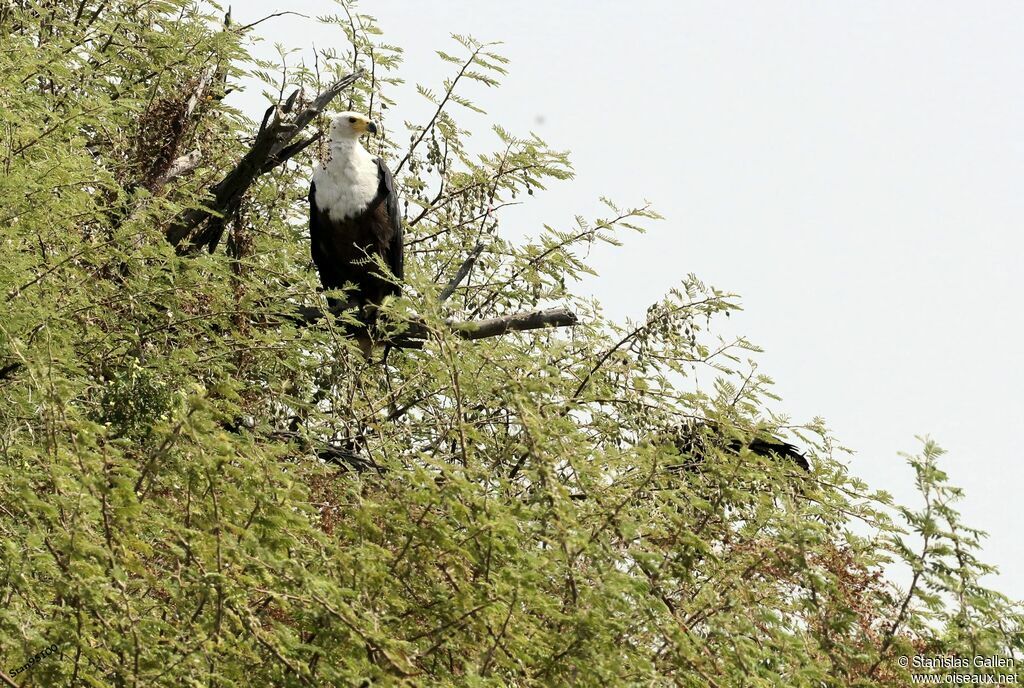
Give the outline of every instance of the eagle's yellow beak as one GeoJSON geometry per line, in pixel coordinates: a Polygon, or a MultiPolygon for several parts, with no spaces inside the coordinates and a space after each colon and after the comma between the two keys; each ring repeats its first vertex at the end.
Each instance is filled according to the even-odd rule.
{"type": "Polygon", "coordinates": [[[374,135],[377,134],[378,130],[376,123],[365,119],[360,119],[352,124],[352,128],[359,134],[369,133],[374,135]]]}

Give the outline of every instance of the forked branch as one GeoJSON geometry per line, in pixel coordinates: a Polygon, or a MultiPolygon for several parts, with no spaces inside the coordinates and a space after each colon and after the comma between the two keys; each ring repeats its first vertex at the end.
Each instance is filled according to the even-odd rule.
{"type": "Polygon", "coordinates": [[[309,104],[297,112],[293,110],[298,101],[299,91],[294,92],[286,101],[268,108],[260,128],[249,150],[241,159],[221,180],[210,189],[208,202],[205,207],[188,211],[167,231],[167,239],[182,253],[193,253],[205,247],[212,253],[223,234],[226,222],[237,210],[244,195],[257,178],[285,162],[316,140],[315,136],[293,143],[300,132],[340,93],[354,84],[364,74],[362,69],[341,79],[321,93],[309,104]]]}

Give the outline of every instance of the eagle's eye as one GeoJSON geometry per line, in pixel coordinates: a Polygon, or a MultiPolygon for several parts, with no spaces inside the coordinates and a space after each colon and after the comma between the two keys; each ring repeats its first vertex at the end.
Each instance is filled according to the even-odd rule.
{"type": "Polygon", "coordinates": [[[348,119],[349,123],[354,123],[356,122],[356,118],[355,117],[351,117],[348,119]]]}

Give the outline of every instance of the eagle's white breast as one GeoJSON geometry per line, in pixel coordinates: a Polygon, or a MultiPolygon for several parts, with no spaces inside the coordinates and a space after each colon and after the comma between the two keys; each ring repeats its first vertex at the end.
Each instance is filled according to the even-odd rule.
{"type": "Polygon", "coordinates": [[[333,220],[338,221],[354,216],[363,211],[376,196],[378,189],[378,169],[374,158],[355,140],[332,141],[325,163],[315,166],[312,179],[316,187],[316,203],[319,208],[327,211],[333,220]]]}

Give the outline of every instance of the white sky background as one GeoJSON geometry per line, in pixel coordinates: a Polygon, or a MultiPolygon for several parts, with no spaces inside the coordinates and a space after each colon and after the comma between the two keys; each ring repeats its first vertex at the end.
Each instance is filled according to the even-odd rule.
{"type": "MultiPolygon", "coordinates": [[[[504,231],[536,232],[542,223],[570,229],[575,215],[601,216],[600,194],[626,207],[649,199],[666,220],[651,224],[646,236],[626,235],[623,248],[597,248],[591,258],[600,275],[581,284],[617,319],[636,317],[691,271],[710,284],[740,294],[745,310],[726,324],[766,349],[758,370],[772,376],[783,401],[775,406],[799,423],[821,414],[855,455],[848,460],[854,473],[906,503],[918,504],[910,470],[896,452],[919,450],[914,435],[929,434],[950,452],[941,465],[967,493],[961,508],[967,524],[990,532],[983,558],[1002,569],[996,588],[1024,600],[1024,538],[1020,533],[1024,465],[1019,454],[1024,413],[1022,229],[1024,210],[1024,4],[1017,2],[691,2],[404,2],[385,0],[359,6],[378,19],[386,41],[403,47],[405,88],[390,92],[399,104],[389,112],[389,126],[423,120],[428,106],[411,89],[417,81],[437,90],[452,68],[433,55],[436,48],[461,56],[449,33],[503,41],[511,72],[499,89],[473,88],[466,93],[490,114],[478,119],[459,117],[482,133],[491,121],[524,136],[532,129],[556,149],[570,149],[577,176],[534,197],[527,206],[505,211],[504,231]]],[[[341,30],[287,15],[268,20],[256,30],[268,39],[256,52],[270,58],[274,40],[295,48],[346,47],[341,30]]],[[[242,25],[286,8],[312,16],[339,11],[330,0],[244,0],[234,6],[234,18],[242,25]]],[[[265,106],[255,88],[231,101],[258,119],[265,106]]],[[[493,138],[477,135],[480,152],[491,150],[493,138]]]]}

